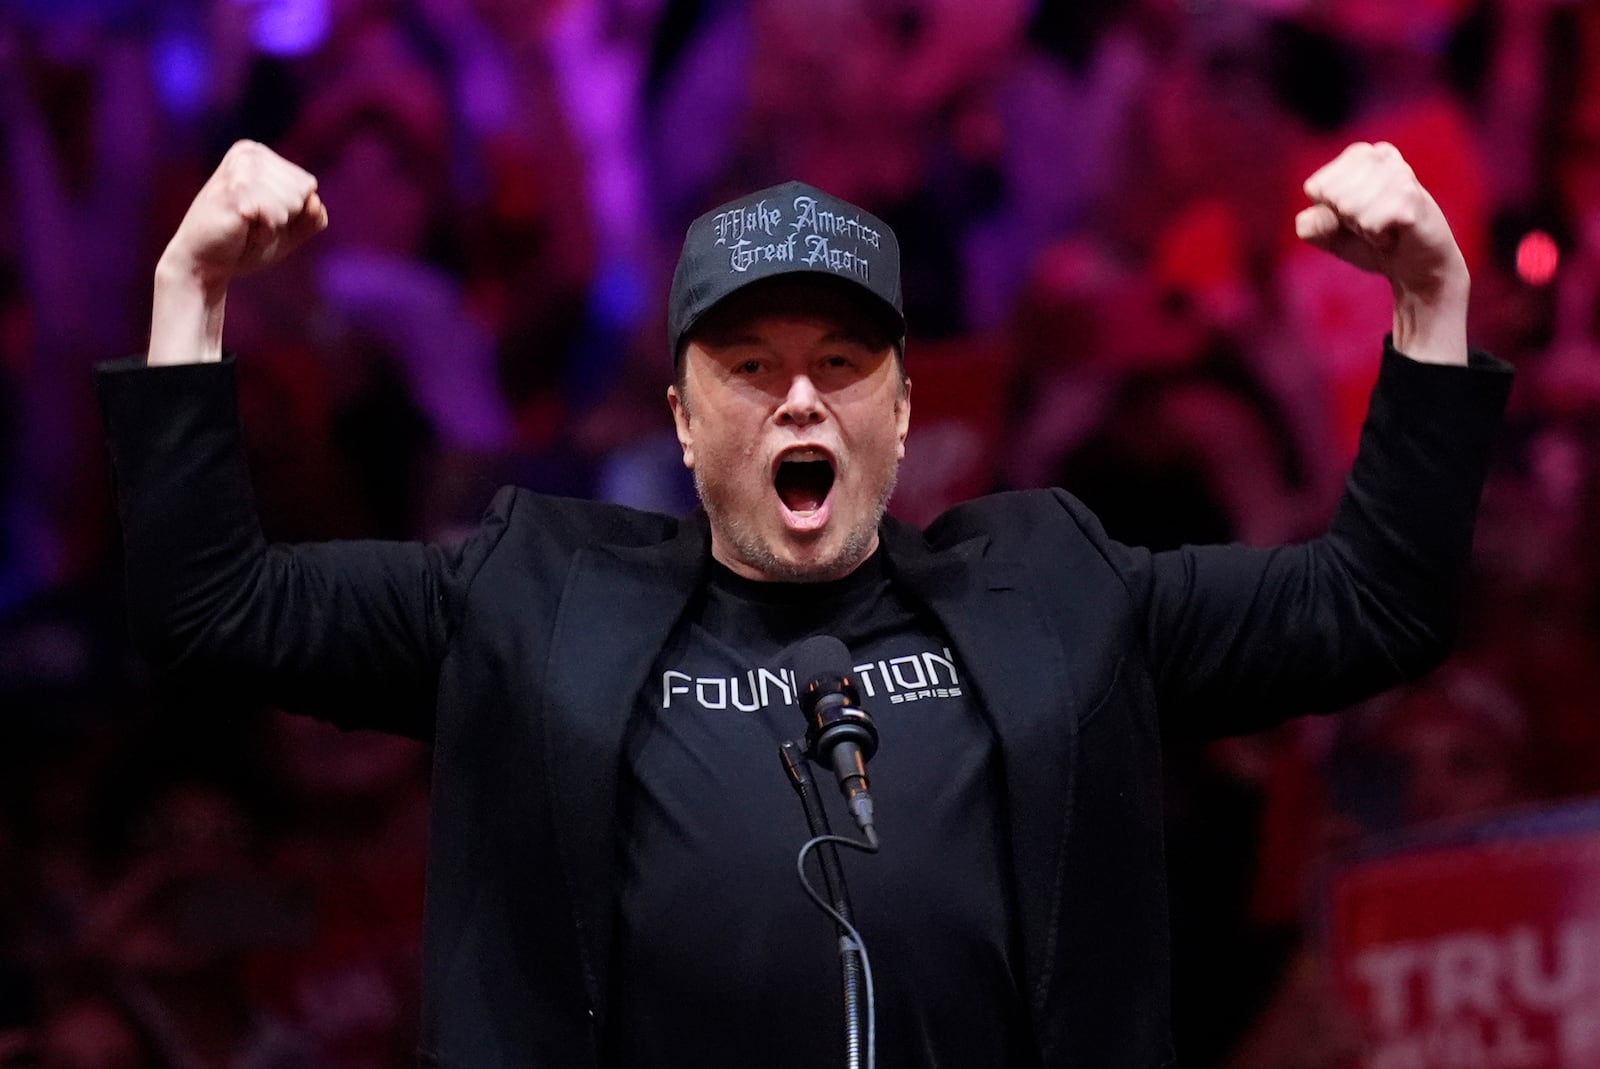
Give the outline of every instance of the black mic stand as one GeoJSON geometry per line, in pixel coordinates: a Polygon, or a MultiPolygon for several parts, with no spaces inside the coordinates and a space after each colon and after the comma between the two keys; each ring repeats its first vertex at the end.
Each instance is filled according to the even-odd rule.
{"type": "MultiPolygon", "coordinates": [[[[838,933],[845,1016],[846,1062],[848,1069],[864,1069],[863,1019],[866,1011],[860,951],[853,937],[836,921],[835,926],[838,933]]],[[[803,741],[790,741],[780,744],[780,759],[802,805],[812,839],[833,835],[827,815],[816,793],[803,741]]],[[[817,851],[828,900],[847,924],[854,925],[854,920],[847,888],[836,844],[830,840],[819,844],[817,851]]]]}

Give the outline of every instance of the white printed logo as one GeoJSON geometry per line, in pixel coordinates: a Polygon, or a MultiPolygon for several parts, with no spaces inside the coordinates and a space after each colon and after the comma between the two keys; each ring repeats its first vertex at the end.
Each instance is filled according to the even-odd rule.
{"type": "MultiPolygon", "coordinates": [[[[795,705],[798,689],[792,670],[760,668],[730,677],[695,676],[672,668],[662,673],[661,707],[665,709],[694,705],[705,710],[728,710],[755,712],[769,707],[795,705]]],[[[852,668],[863,705],[886,699],[892,705],[922,700],[956,698],[964,694],[952,653],[946,646],[940,653],[929,651],[858,664],[852,668]]]]}

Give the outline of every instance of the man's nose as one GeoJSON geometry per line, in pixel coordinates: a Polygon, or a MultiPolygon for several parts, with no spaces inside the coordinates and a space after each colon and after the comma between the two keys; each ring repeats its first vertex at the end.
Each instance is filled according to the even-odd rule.
{"type": "Polygon", "coordinates": [[[807,425],[818,422],[824,417],[818,392],[809,375],[799,374],[792,378],[789,389],[777,414],[778,422],[785,425],[807,425]]]}

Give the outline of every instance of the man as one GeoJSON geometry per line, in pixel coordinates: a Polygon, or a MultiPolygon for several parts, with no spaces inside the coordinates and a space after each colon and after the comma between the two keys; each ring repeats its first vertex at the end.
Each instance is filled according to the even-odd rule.
{"type": "Polygon", "coordinates": [[[162,665],[221,674],[293,708],[431,739],[435,755],[425,949],[425,1066],[823,1065],[841,1057],[832,930],[801,898],[792,867],[804,826],[775,760],[775,742],[800,733],[785,658],[800,638],[826,632],[848,644],[884,741],[873,767],[882,853],[851,860],[848,877],[878,979],[880,1064],[1154,1068],[1171,1061],[1157,715],[1211,732],[1248,730],[1295,710],[1336,707],[1428,667],[1444,655],[1488,448],[1510,376],[1466,345],[1467,271],[1442,214],[1392,146],[1354,145],[1308,180],[1299,235],[1392,282],[1393,335],[1349,489],[1327,537],[1276,551],[1218,547],[1154,554],[1112,543],[1080,504],[1061,491],[1008,494],[964,504],[921,533],[883,516],[910,423],[895,236],[868,213],[798,183],[766,190],[707,213],[689,229],[669,303],[673,420],[705,510],[684,520],[503,489],[477,532],[458,547],[365,543],[267,546],[251,506],[221,328],[228,282],[289,252],[328,222],[312,177],[258,145],[238,144],[198,196],[158,266],[149,366],[107,367],[100,377],[124,524],[132,621],[147,653],[162,665]]]}

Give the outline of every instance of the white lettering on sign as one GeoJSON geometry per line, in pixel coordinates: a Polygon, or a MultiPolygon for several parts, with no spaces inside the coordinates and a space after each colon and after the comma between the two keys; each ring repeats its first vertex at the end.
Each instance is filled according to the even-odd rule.
{"type": "Polygon", "coordinates": [[[1493,1021],[1464,1021],[1434,1026],[1383,1042],[1373,1050],[1364,1064],[1367,1069],[1533,1069],[1547,1065],[1551,1052],[1548,1046],[1530,1037],[1521,1019],[1512,1017],[1493,1021]]]}
{"type": "Polygon", "coordinates": [[[1379,1040],[1366,1064],[1369,1069],[1516,1069],[1600,1065],[1600,921],[1572,920],[1549,932],[1526,924],[1503,931],[1461,931],[1433,939],[1393,943],[1364,950],[1353,959],[1350,972],[1364,992],[1379,1040]]]}

